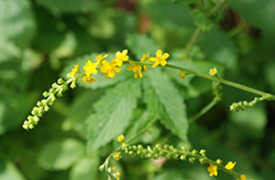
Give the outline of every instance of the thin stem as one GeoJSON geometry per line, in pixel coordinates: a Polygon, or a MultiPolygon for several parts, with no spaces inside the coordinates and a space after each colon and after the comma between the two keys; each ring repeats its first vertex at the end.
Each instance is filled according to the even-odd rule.
{"type": "Polygon", "coordinates": [[[243,30],[247,25],[248,24],[244,21],[243,21],[235,27],[229,32],[229,36],[232,37],[236,36],[238,34],[242,31],[243,31],[243,30]]]}
{"type": "MultiPolygon", "coordinates": [[[[173,65],[168,64],[164,67],[166,67],[178,70],[183,71],[189,74],[192,74],[199,77],[213,81],[215,81],[232,87],[255,94],[261,96],[269,96],[268,100],[275,100],[275,96],[269,93],[264,92],[250,87],[227,80],[224,79],[220,77],[217,77],[202,73],[198,72],[185,68],[173,65]]],[[[145,65],[152,65],[152,63],[145,63],[137,61],[135,61],[136,64],[145,65]]]]}
{"type": "MultiPolygon", "coordinates": [[[[226,80],[220,77],[210,76],[212,75],[205,74],[198,72],[196,72],[192,70],[180,67],[173,65],[167,65],[165,66],[174,69],[175,69],[189,73],[202,78],[214,81],[219,82],[226,85],[245,91],[262,96],[263,96],[270,94],[259,90],[242,85],[231,81],[226,80]]],[[[275,98],[274,94],[273,96],[272,94],[273,98],[271,99],[275,98]]]]}
{"type": "MultiPolygon", "coordinates": [[[[197,27],[194,32],[190,39],[189,40],[185,48],[185,56],[187,59],[193,47],[197,42],[201,33],[201,29],[198,27],[197,27]]],[[[209,17],[215,13],[226,4],[229,0],[223,0],[217,4],[206,14],[206,17],[209,17]]]]}
{"type": "MultiPolygon", "coordinates": [[[[122,146],[122,143],[120,146],[116,148],[113,152],[108,155],[104,162],[101,166],[104,166],[105,171],[108,175],[109,179],[111,175],[110,174],[108,171],[109,163],[110,159],[114,153],[120,150],[121,150],[122,146]]],[[[125,143],[129,143],[135,139],[140,136],[144,133],[154,124],[157,119],[158,118],[154,118],[152,122],[150,123],[142,130],[137,134],[126,141],[125,142],[125,143]]]]}
{"type": "Polygon", "coordinates": [[[197,119],[205,114],[207,113],[205,112],[207,112],[218,103],[216,102],[215,97],[213,100],[202,109],[201,110],[200,112],[196,113],[196,115],[195,115],[189,119],[189,123],[191,123],[197,120],[197,119]]]}
{"type": "Polygon", "coordinates": [[[207,17],[209,17],[213,15],[215,13],[221,8],[228,2],[230,1],[228,0],[223,0],[217,4],[215,4],[217,5],[213,7],[215,8],[213,8],[207,13],[207,17]]]}
{"type": "Polygon", "coordinates": [[[197,27],[190,39],[187,44],[185,48],[185,57],[189,57],[189,55],[194,45],[196,44],[201,33],[201,29],[198,27],[197,27]]]}

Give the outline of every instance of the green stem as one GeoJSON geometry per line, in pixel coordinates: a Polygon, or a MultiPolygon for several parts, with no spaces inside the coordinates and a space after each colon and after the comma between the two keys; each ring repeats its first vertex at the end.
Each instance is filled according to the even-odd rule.
{"type": "MultiPolygon", "coordinates": [[[[173,65],[169,65],[169,64],[165,66],[174,69],[175,69],[186,72],[187,73],[192,74],[199,77],[210,80],[218,82],[235,88],[255,94],[262,96],[265,96],[270,94],[259,90],[242,85],[231,81],[226,80],[220,77],[210,76],[212,75],[205,74],[198,72],[185,68],[180,67],[173,65]]],[[[274,99],[275,101],[275,96],[273,94],[271,99],[274,99]]]]}
{"type": "Polygon", "coordinates": [[[201,33],[201,29],[199,27],[197,28],[196,29],[188,42],[185,48],[185,57],[188,58],[191,51],[194,45],[196,44],[201,33]]]}
{"type": "Polygon", "coordinates": [[[229,32],[229,36],[232,37],[233,37],[240,33],[247,25],[248,24],[244,21],[243,20],[240,24],[235,27],[229,32]]]}
{"type": "Polygon", "coordinates": [[[214,99],[202,109],[201,110],[200,112],[199,112],[195,115],[189,119],[189,123],[191,123],[195,121],[200,117],[205,114],[207,113],[205,112],[207,112],[213,107],[217,104],[216,100],[214,99]]]}
{"type": "MultiPolygon", "coordinates": [[[[269,93],[264,92],[253,88],[248,87],[244,85],[240,84],[227,80],[223,79],[223,78],[210,75],[194,71],[186,68],[180,67],[173,65],[168,64],[164,67],[166,67],[182,71],[189,74],[192,74],[199,77],[213,81],[214,81],[230,86],[244,91],[249,92],[256,95],[269,97],[268,100],[275,100],[275,96],[269,93]]],[[[145,65],[152,65],[152,63],[145,63],[137,61],[135,61],[136,64],[145,65]]]]}
{"type": "Polygon", "coordinates": [[[217,5],[213,7],[215,8],[213,8],[207,13],[207,17],[209,17],[213,15],[215,13],[226,4],[230,1],[228,0],[223,0],[217,4],[215,4],[217,5]]]}
{"type": "MultiPolygon", "coordinates": [[[[193,47],[197,42],[201,33],[201,29],[198,27],[197,27],[194,32],[190,39],[189,40],[185,48],[185,57],[188,58],[191,51],[193,47]]],[[[215,13],[226,4],[229,0],[223,0],[217,4],[205,15],[208,17],[209,17],[215,13]]]]}

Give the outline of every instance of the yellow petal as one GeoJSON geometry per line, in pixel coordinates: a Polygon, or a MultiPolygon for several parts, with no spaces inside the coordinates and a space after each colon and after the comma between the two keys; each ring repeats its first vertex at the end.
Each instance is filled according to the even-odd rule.
{"type": "Polygon", "coordinates": [[[150,58],[149,61],[153,62],[157,61],[156,58],[150,58]]]}
{"type": "Polygon", "coordinates": [[[166,59],[170,56],[169,55],[168,53],[163,53],[165,54],[161,57],[164,59],[166,59]]]}
{"type": "Polygon", "coordinates": [[[161,62],[161,66],[165,66],[167,63],[167,61],[166,60],[162,60],[161,62]]]}
{"type": "Polygon", "coordinates": [[[123,50],[122,53],[123,55],[127,55],[128,51],[127,49],[123,50]]]}
{"type": "Polygon", "coordinates": [[[161,50],[157,50],[156,55],[157,57],[161,57],[162,55],[162,51],[161,50]]]}
{"type": "Polygon", "coordinates": [[[154,68],[158,66],[159,64],[159,62],[155,62],[152,67],[154,68]]]}
{"type": "Polygon", "coordinates": [[[108,77],[113,78],[115,76],[115,72],[113,71],[109,71],[108,73],[108,77]]]}

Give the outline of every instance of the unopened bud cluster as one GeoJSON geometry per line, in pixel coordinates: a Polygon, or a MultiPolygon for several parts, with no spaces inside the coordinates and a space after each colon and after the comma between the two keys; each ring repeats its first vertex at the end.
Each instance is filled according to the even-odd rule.
{"type": "Polygon", "coordinates": [[[245,110],[250,107],[252,107],[257,103],[260,101],[266,100],[270,100],[272,97],[272,95],[268,94],[267,95],[260,97],[255,97],[252,101],[248,102],[246,101],[242,101],[235,103],[234,102],[231,106],[230,104],[230,111],[236,112],[235,111],[245,110]]]}
{"type": "Polygon", "coordinates": [[[50,108],[50,106],[52,106],[56,99],[56,97],[60,97],[64,95],[63,94],[68,88],[68,83],[72,82],[72,80],[64,81],[61,77],[57,82],[53,83],[51,88],[43,93],[44,99],[41,100],[37,102],[35,107],[32,109],[31,113],[24,122],[25,123],[21,126],[25,129],[28,130],[33,129],[35,125],[37,125],[40,119],[46,111],[47,112],[50,108]]]}
{"type": "Polygon", "coordinates": [[[214,97],[214,101],[217,102],[221,101],[223,93],[222,95],[222,87],[220,83],[215,81],[213,81],[212,84],[212,92],[214,97]]]}
{"type": "Polygon", "coordinates": [[[196,159],[197,160],[201,163],[205,163],[207,159],[205,150],[201,150],[198,152],[197,150],[187,151],[185,148],[179,149],[176,148],[171,145],[166,144],[162,146],[158,144],[153,147],[149,146],[145,147],[141,145],[130,145],[126,143],[122,143],[122,149],[125,153],[130,155],[133,156],[138,156],[142,158],[147,158],[147,159],[151,158],[156,159],[160,157],[164,157],[168,159],[185,160],[189,159],[188,160],[193,163],[196,159]]]}

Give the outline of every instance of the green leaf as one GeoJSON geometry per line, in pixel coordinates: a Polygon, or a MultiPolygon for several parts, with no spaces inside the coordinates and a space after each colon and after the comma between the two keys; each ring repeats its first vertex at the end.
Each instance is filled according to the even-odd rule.
{"type": "Polygon", "coordinates": [[[59,1],[53,0],[46,0],[48,1],[42,0],[36,0],[37,2],[37,3],[51,11],[51,12],[55,14],[70,13],[87,12],[97,9],[98,3],[96,0],[57,0],[59,1]]]}
{"type": "Polygon", "coordinates": [[[5,38],[5,39],[10,41],[14,43],[15,45],[20,47],[24,47],[29,44],[29,43],[31,39],[34,34],[35,28],[35,23],[33,18],[32,11],[29,0],[0,0],[0,27],[1,39],[5,38]]]}
{"type": "Polygon", "coordinates": [[[21,53],[20,49],[13,43],[7,40],[1,38],[0,41],[0,63],[3,62],[7,61],[12,60],[18,59],[21,53]]]}
{"type": "Polygon", "coordinates": [[[137,117],[132,119],[133,124],[129,129],[127,132],[126,137],[131,138],[133,137],[140,132],[150,125],[156,118],[156,116],[152,114],[152,113],[148,111],[144,111],[143,113],[139,112],[137,113],[137,117]]]}
{"type": "Polygon", "coordinates": [[[129,80],[125,82],[118,84],[115,88],[109,89],[106,93],[94,106],[96,113],[92,114],[87,120],[88,126],[88,150],[91,151],[97,149],[101,146],[104,145],[110,141],[115,137],[120,135],[129,124],[133,111],[137,104],[137,99],[141,93],[140,82],[139,78],[134,80],[129,80]]]}
{"type": "Polygon", "coordinates": [[[203,31],[207,31],[211,30],[213,26],[213,22],[209,19],[208,18],[205,13],[201,12],[200,10],[196,10],[195,12],[194,10],[194,24],[198,27],[203,31]]]}
{"type": "Polygon", "coordinates": [[[186,115],[186,108],[183,99],[178,91],[172,83],[165,74],[155,68],[154,71],[149,71],[147,75],[149,79],[145,83],[145,101],[147,104],[149,110],[159,116],[161,122],[176,135],[178,135],[182,140],[187,141],[187,137],[188,123],[186,115]]]}
{"type": "Polygon", "coordinates": [[[62,170],[66,169],[70,167],[80,158],[84,155],[85,150],[85,146],[79,141],[75,139],[66,139],[62,141],[54,141],[49,143],[45,145],[40,153],[38,158],[38,162],[40,166],[46,169],[62,170]]]}
{"type": "Polygon", "coordinates": [[[171,1],[163,0],[159,0],[149,4],[145,4],[145,8],[148,14],[150,15],[154,22],[156,22],[165,27],[172,28],[178,28],[186,26],[192,26],[193,22],[192,21],[192,16],[187,6],[180,6],[175,4],[171,1]]]}
{"type": "MultiPolygon", "coordinates": [[[[93,75],[96,81],[96,83],[88,84],[90,83],[85,83],[80,80],[78,81],[77,85],[87,88],[95,90],[95,89],[102,88],[116,84],[121,81],[125,80],[131,76],[131,77],[134,76],[130,72],[122,70],[122,72],[118,74],[115,78],[109,79],[111,78],[105,78],[99,71],[97,75],[93,75]]],[[[66,65],[61,74],[61,76],[66,77],[67,73],[71,72],[75,64],[79,64],[80,70],[83,71],[83,69],[82,67],[86,64],[89,59],[92,61],[94,61],[94,60],[99,53],[93,53],[89,55],[85,55],[74,60],[66,65]]],[[[109,55],[107,58],[107,59],[114,58],[114,54],[109,54],[109,55]]]]}
{"type": "Polygon", "coordinates": [[[152,55],[154,55],[159,47],[154,41],[147,36],[146,35],[134,34],[129,34],[127,37],[126,43],[128,48],[129,48],[130,52],[134,53],[138,59],[142,58],[142,57],[145,52],[146,55],[148,51],[152,57],[152,55]]]}
{"type": "Polygon", "coordinates": [[[1,157],[0,158],[0,179],[3,180],[22,180],[26,179],[24,177],[12,162],[5,159],[1,157]]]}
{"type": "Polygon", "coordinates": [[[74,165],[72,169],[70,172],[69,180],[86,180],[97,179],[98,170],[99,164],[99,159],[97,155],[94,151],[92,157],[86,157],[79,160],[75,166],[74,165]]]}
{"type": "Polygon", "coordinates": [[[233,68],[236,67],[238,58],[237,48],[235,46],[232,40],[227,34],[216,28],[215,28],[208,32],[205,32],[202,36],[200,44],[201,49],[205,52],[206,56],[207,59],[215,61],[224,65],[229,68],[233,68]]]}
{"type": "Polygon", "coordinates": [[[92,106],[92,104],[98,100],[101,96],[103,92],[100,90],[96,90],[98,91],[89,91],[85,93],[85,92],[77,96],[73,102],[66,119],[64,122],[63,127],[64,130],[68,130],[72,129],[74,130],[80,135],[84,138],[86,137],[86,133],[87,132],[83,131],[86,127],[86,125],[85,121],[90,114],[90,110],[92,106]]]}
{"type": "Polygon", "coordinates": [[[231,0],[230,3],[233,9],[240,13],[247,22],[250,23],[259,28],[269,32],[274,32],[275,26],[274,11],[275,13],[275,1],[273,0],[265,0],[264,3],[262,1],[256,0],[231,0]]]}

